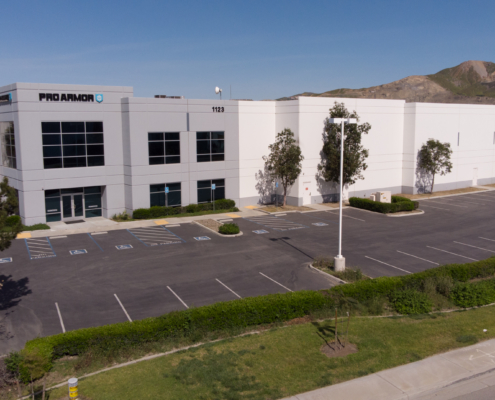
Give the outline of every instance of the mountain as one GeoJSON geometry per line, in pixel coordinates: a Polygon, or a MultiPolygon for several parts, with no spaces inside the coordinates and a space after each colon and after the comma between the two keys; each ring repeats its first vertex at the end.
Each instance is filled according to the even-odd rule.
{"type": "Polygon", "coordinates": [[[359,89],[338,89],[320,93],[305,92],[295,96],[282,98],[278,100],[287,100],[299,96],[322,97],[365,98],[390,99],[402,99],[408,102],[453,103],[484,104],[495,104],[495,62],[476,61],[470,60],[452,68],[448,68],[431,75],[413,75],[394,82],[372,87],[359,89]]]}

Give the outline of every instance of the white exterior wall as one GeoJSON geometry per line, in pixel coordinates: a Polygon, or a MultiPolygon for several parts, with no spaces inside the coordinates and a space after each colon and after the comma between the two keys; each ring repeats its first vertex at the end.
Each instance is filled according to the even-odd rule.
{"type": "MultiPolygon", "coordinates": [[[[292,101],[236,101],[136,98],[132,97],[132,88],[96,86],[29,84],[18,83],[0,88],[0,95],[12,93],[13,103],[0,105],[0,121],[14,121],[17,158],[17,170],[0,166],[0,175],[8,177],[11,185],[19,190],[20,214],[26,224],[45,222],[44,190],[94,186],[102,186],[104,216],[109,217],[118,212],[150,207],[149,184],[181,182],[182,205],[197,203],[197,180],[225,179],[226,197],[235,200],[240,207],[274,200],[274,183],[264,180],[264,156],[269,154],[268,146],[274,142],[278,132],[289,127],[294,133],[304,156],[302,174],[288,193],[288,204],[301,205],[304,201],[304,182],[309,184],[311,204],[338,199],[338,188],[319,179],[316,168],[321,161],[324,122],[335,102],[343,102],[349,110],[358,112],[360,123],[369,122],[372,127],[368,135],[363,135],[362,144],[369,151],[368,168],[363,174],[365,179],[358,181],[348,189],[351,196],[366,196],[378,190],[389,190],[395,193],[415,193],[422,188],[416,172],[417,152],[430,137],[452,144],[454,169],[450,175],[436,177],[435,190],[472,186],[474,167],[478,172],[478,184],[495,183],[495,106],[481,105],[406,103],[402,100],[319,98],[302,97],[292,101]],[[43,169],[41,121],[104,121],[105,167],[43,169]],[[148,165],[148,132],[180,132],[181,164],[148,165]],[[225,131],[225,160],[220,162],[196,163],[196,131],[225,131]],[[103,93],[104,103],[56,102],[38,101],[40,93],[103,93]],[[224,107],[224,112],[213,112],[212,107],[224,107]],[[457,145],[458,131],[461,139],[457,145]]],[[[284,190],[279,186],[279,199],[284,190]]]]}
{"type": "MultiPolygon", "coordinates": [[[[453,168],[451,173],[444,176],[436,176],[434,190],[447,190],[471,186],[473,182],[473,169],[478,168],[478,185],[495,183],[495,107],[488,105],[431,104],[423,103],[415,103],[414,155],[416,154],[424,143],[431,138],[450,143],[453,151],[452,158],[453,168]]],[[[416,164],[414,164],[414,193],[424,190],[416,174],[416,164]]]]}

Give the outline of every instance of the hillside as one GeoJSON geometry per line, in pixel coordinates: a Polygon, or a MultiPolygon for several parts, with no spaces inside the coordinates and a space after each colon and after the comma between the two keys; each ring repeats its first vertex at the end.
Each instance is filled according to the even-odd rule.
{"type": "MultiPolygon", "coordinates": [[[[394,99],[403,99],[410,102],[455,103],[486,104],[495,104],[495,63],[480,61],[467,61],[455,67],[448,68],[431,75],[413,75],[394,82],[372,87],[359,89],[338,89],[320,93],[305,92],[295,96],[326,97],[361,98],[394,99]]],[[[289,100],[289,96],[278,100],[289,100]]]]}

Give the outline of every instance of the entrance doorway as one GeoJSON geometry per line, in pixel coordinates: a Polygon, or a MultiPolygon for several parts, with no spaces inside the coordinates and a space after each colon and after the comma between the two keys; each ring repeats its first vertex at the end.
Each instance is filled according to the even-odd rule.
{"type": "Polygon", "coordinates": [[[303,185],[303,191],[304,189],[303,196],[303,205],[306,204],[311,204],[311,197],[310,186],[311,182],[304,182],[303,185]]]}
{"type": "Polygon", "coordinates": [[[71,195],[62,195],[62,208],[63,220],[68,220],[68,221],[83,217],[84,215],[83,194],[73,194],[71,195]]]}

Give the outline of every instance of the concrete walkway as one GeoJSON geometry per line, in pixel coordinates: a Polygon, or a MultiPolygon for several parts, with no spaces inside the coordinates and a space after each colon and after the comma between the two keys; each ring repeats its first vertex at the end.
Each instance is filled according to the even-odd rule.
{"type": "Polygon", "coordinates": [[[285,400],[366,400],[445,399],[454,399],[468,393],[488,388],[495,385],[495,338],[475,345],[433,356],[423,360],[380,372],[360,378],[297,395],[285,400]]]}
{"type": "Polygon", "coordinates": [[[17,238],[26,238],[25,234],[31,234],[26,237],[49,237],[85,233],[104,232],[114,230],[118,230],[149,226],[164,225],[172,225],[184,223],[190,223],[196,220],[207,219],[222,220],[239,218],[257,215],[263,215],[265,214],[255,209],[243,208],[241,212],[233,212],[217,214],[208,214],[199,216],[181,217],[166,217],[158,219],[148,220],[141,220],[126,222],[116,222],[112,220],[101,217],[91,218],[81,218],[84,222],[73,224],[67,224],[63,222],[56,222],[48,223],[50,230],[41,230],[21,233],[17,238]]]}

